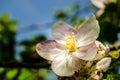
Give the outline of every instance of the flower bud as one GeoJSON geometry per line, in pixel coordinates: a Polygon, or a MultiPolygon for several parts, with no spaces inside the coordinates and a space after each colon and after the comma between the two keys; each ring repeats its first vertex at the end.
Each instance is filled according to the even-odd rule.
{"type": "Polygon", "coordinates": [[[109,51],[109,47],[108,46],[104,46],[100,41],[95,41],[95,43],[98,49],[97,54],[94,60],[99,60],[106,56],[106,55],[109,51]]]}
{"type": "Polygon", "coordinates": [[[97,70],[105,72],[108,68],[109,67],[111,62],[111,58],[109,57],[107,57],[102,59],[96,64],[96,68],[97,70]]]}

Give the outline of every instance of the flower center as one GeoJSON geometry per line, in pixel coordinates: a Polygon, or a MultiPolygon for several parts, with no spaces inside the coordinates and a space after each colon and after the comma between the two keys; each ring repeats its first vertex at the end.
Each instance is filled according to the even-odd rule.
{"type": "Polygon", "coordinates": [[[74,52],[75,50],[75,43],[73,42],[66,42],[66,46],[69,51],[70,52],[74,52]]]}
{"type": "Polygon", "coordinates": [[[75,35],[73,31],[71,36],[67,36],[66,39],[66,47],[68,52],[71,53],[76,51],[76,46],[77,38],[75,38],[75,35]]]}

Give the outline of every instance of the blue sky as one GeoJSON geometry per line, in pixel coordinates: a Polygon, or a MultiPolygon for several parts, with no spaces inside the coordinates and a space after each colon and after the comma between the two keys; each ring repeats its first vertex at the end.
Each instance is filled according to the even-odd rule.
{"type": "MultiPolygon", "coordinates": [[[[28,39],[36,35],[37,34],[42,34],[40,33],[47,35],[48,38],[51,38],[52,37],[50,33],[51,31],[51,30],[47,28],[43,30],[38,30],[35,26],[33,31],[33,28],[31,31],[31,25],[37,24],[38,25],[45,24],[45,27],[47,23],[50,23],[54,21],[54,11],[59,9],[61,10],[65,10],[69,7],[73,5],[75,3],[77,3],[81,5],[81,7],[84,6],[84,7],[88,5],[85,4],[89,2],[89,0],[83,0],[85,1],[81,0],[0,0],[0,15],[2,15],[4,13],[8,13],[10,15],[11,19],[17,20],[18,22],[17,29],[17,33],[16,40],[19,41],[26,39],[28,39]],[[25,29],[26,28],[28,29],[25,29]]],[[[87,11],[86,9],[85,11],[87,11]]],[[[50,26],[52,26],[51,24],[50,26]]]]}
{"type": "Polygon", "coordinates": [[[18,20],[19,24],[17,25],[21,27],[27,26],[33,24],[37,24],[51,22],[53,19],[54,11],[57,9],[65,9],[72,5],[76,2],[84,3],[89,0],[78,0],[80,1],[76,0],[0,0],[0,15],[4,13],[8,13],[11,17],[13,19],[18,20]]]}

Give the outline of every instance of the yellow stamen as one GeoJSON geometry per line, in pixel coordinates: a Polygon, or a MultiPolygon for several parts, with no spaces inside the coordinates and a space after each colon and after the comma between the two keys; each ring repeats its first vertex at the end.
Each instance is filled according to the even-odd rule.
{"type": "Polygon", "coordinates": [[[75,35],[73,31],[72,33],[72,37],[75,37],[75,35]]]}
{"type": "Polygon", "coordinates": [[[76,45],[75,45],[78,40],[79,39],[75,38],[75,34],[76,33],[72,32],[71,36],[68,36],[64,39],[66,39],[66,47],[68,52],[70,53],[75,52],[77,48],[76,49],[76,45]]]}
{"type": "Polygon", "coordinates": [[[66,42],[67,41],[71,39],[71,36],[67,36],[66,38],[66,42]]]}
{"type": "Polygon", "coordinates": [[[78,38],[75,38],[76,42],[78,41],[78,38]]]}
{"type": "Polygon", "coordinates": [[[73,42],[66,42],[66,46],[69,51],[70,52],[74,52],[76,50],[75,43],[73,42]]]}

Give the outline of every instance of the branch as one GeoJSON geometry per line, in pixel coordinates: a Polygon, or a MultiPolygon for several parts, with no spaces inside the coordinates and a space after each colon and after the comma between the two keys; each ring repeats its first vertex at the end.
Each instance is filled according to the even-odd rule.
{"type": "Polygon", "coordinates": [[[49,68],[50,66],[50,64],[45,63],[39,64],[41,63],[37,64],[39,63],[29,63],[15,62],[0,62],[0,67],[9,68],[33,68],[37,69],[42,68],[49,68]]]}

